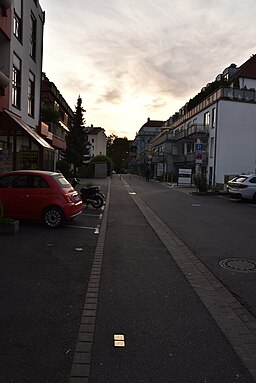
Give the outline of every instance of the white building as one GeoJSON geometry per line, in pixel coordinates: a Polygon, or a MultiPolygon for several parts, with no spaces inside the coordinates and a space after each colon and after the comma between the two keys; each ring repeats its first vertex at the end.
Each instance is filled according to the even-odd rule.
{"type": "Polygon", "coordinates": [[[38,168],[51,169],[53,162],[53,148],[37,132],[40,125],[40,103],[42,60],[44,14],[37,0],[0,0],[0,122],[0,172],[7,170],[23,168],[38,168]]]}
{"type": "Polygon", "coordinates": [[[88,136],[88,142],[90,146],[89,151],[90,149],[90,153],[89,153],[91,157],[99,155],[106,155],[106,138],[105,131],[103,128],[99,127],[95,127],[91,125],[92,126],[87,128],[86,132],[88,136]]]}
{"type": "Polygon", "coordinates": [[[170,128],[174,133],[175,138],[172,145],[173,162],[177,170],[181,168],[192,168],[193,172],[206,174],[209,184],[219,184],[223,185],[227,176],[243,173],[256,173],[256,58],[254,54],[249,60],[239,67],[234,64],[224,70],[222,74],[218,75],[213,83],[209,84],[192,100],[183,107],[179,113],[174,115],[170,128]]]}

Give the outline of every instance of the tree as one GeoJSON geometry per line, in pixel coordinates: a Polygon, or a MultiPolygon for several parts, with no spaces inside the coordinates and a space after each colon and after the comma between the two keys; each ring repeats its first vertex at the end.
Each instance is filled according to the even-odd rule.
{"type": "Polygon", "coordinates": [[[120,138],[114,135],[112,135],[108,137],[107,142],[107,154],[112,160],[114,164],[115,172],[120,173],[124,170],[128,168],[129,148],[129,142],[127,138],[126,137],[122,138],[120,138]]]}
{"type": "Polygon", "coordinates": [[[66,151],[64,155],[65,161],[70,164],[73,168],[73,174],[75,178],[76,172],[79,167],[83,164],[85,154],[88,154],[87,146],[88,142],[84,127],[85,122],[83,117],[83,113],[86,112],[82,106],[82,100],[80,95],[77,100],[77,103],[74,115],[74,120],[71,128],[66,137],[66,151]]]}
{"type": "Polygon", "coordinates": [[[59,115],[58,111],[57,111],[52,107],[54,106],[48,105],[43,105],[41,109],[41,117],[42,121],[46,123],[46,124],[53,123],[57,125],[59,125],[59,115]]]}

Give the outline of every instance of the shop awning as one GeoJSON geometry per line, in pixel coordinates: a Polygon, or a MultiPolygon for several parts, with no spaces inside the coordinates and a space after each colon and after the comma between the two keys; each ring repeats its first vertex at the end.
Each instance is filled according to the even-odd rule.
{"type": "Polygon", "coordinates": [[[22,118],[13,113],[8,110],[4,110],[4,114],[7,115],[8,119],[11,119],[12,123],[16,124],[16,129],[19,130],[24,130],[35,142],[41,146],[46,149],[53,150],[54,152],[54,148],[46,141],[33,129],[27,124],[22,120],[22,118]]]}

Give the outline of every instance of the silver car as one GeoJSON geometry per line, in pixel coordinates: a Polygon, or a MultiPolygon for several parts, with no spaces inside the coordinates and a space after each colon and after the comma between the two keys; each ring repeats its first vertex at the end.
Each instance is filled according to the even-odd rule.
{"type": "Polygon", "coordinates": [[[253,200],[256,202],[256,174],[252,174],[248,175],[240,175],[233,178],[232,180],[228,181],[227,188],[227,190],[229,194],[239,198],[253,200]]]}

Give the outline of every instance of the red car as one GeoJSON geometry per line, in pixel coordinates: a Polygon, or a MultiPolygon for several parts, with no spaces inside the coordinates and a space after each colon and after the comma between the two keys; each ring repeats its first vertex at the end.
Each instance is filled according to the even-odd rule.
{"type": "Polygon", "coordinates": [[[62,174],[57,172],[34,170],[19,170],[10,172],[3,174],[0,178],[0,201],[3,206],[3,216],[17,219],[42,220],[48,226],[54,228],[59,226],[67,220],[70,220],[82,212],[83,205],[80,196],[62,174]]]}

